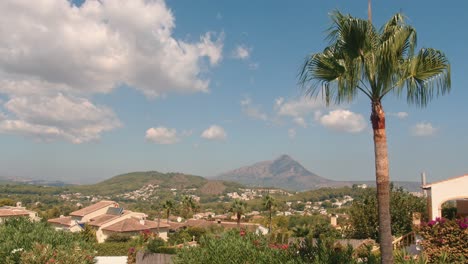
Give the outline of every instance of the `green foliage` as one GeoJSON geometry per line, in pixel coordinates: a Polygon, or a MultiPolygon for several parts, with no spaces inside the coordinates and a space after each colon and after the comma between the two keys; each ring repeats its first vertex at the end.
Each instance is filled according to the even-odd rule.
{"type": "Polygon", "coordinates": [[[97,244],[95,247],[96,252],[97,250],[97,255],[102,256],[123,256],[127,255],[129,249],[135,246],[130,242],[109,242],[105,241],[107,242],[97,244]]]}
{"type": "Polygon", "coordinates": [[[111,233],[106,240],[106,242],[111,242],[124,243],[129,242],[132,238],[129,236],[124,234],[116,233],[111,233]]]}
{"type": "Polygon", "coordinates": [[[0,226],[0,259],[8,261],[7,263],[20,263],[21,252],[29,252],[38,243],[42,246],[50,247],[50,250],[60,250],[65,249],[72,250],[79,247],[82,250],[88,252],[93,252],[94,244],[87,241],[81,236],[79,234],[61,231],[57,231],[46,223],[42,222],[33,223],[24,218],[20,218],[16,219],[9,219],[0,226]]]}
{"type": "Polygon", "coordinates": [[[32,249],[21,254],[21,263],[24,264],[91,264],[95,263],[94,258],[94,251],[89,249],[85,250],[76,248],[69,248],[61,246],[55,248],[48,244],[42,244],[36,243],[32,248],[32,249]]]}
{"type": "Polygon", "coordinates": [[[165,246],[165,241],[162,239],[158,237],[154,237],[156,238],[149,239],[146,245],[146,250],[147,252],[156,253],[160,253],[159,250],[159,248],[165,246]]]}
{"type": "Polygon", "coordinates": [[[176,245],[191,241],[192,241],[192,237],[188,232],[187,230],[183,229],[182,230],[178,230],[178,231],[174,233],[169,235],[169,237],[168,241],[169,245],[176,245]]]}
{"type": "Polygon", "coordinates": [[[169,254],[173,255],[177,254],[177,249],[175,247],[171,247],[163,246],[158,248],[158,252],[156,253],[169,254]]]}
{"type": "Polygon", "coordinates": [[[0,201],[0,207],[3,206],[13,206],[15,205],[15,201],[9,198],[1,198],[0,201]]]}
{"type": "MultiPolygon", "coordinates": [[[[349,211],[351,225],[352,227],[347,235],[352,238],[364,239],[367,238],[378,239],[378,217],[376,192],[374,188],[368,188],[361,195],[356,197],[349,211]]],[[[392,186],[390,201],[390,207],[392,226],[392,234],[396,236],[400,236],[408,233],[412,231],[412,212],[425,212],[425,200],[422,198],[414,196],[400,188],[395,190],[392,186]]]]}
{"type": "Polygon", "coordinates": [[[335,243],[334,239],[329,238],[323,235],[318,239],[314,239],[310,236],[303,240],[298,247],[299,257],[303,263],[310,263],[319,264],[326,263],[343,264],[347,264],[356,263],[353,257],[353,249],[351,245],[344,246],[338,243],[335,243]]]}
{"type": "Polygon", "coordinates": [[[273,248],[277,245],[269,245],[266,238],[250,233],[240,233],[236,230],[232,230],[220,236],[206,236],[201,239],[199,247],[191,247],[183,248],[178,250],[176,258],[173,259],[174,263],[191,263],[195,264],[214,263],[266,263],[298,263],[295,258],[291,258],[291,252],[287,249],[287,245],[284,249],[273,248]]]}
{"type": "Polygon", "coordinates": [[[468,259],[467,240],[468,242],[468,218],[453,220],[447,220],[443,218],[438,218],[427,223],[423,223],[416,232],[422,237],[421,245],[424,253],[428,258],[431,263],[437,263],[442,259],[448,263],[465,263],[468,259]]]}

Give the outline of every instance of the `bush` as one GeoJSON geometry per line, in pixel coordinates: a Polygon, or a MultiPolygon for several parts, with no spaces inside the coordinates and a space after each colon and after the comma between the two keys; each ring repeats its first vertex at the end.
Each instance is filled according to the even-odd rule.
{"type": "Polygon", "coordinates": [[[158,248],[158,252],[156,253],[169,254],[173,255],[177,254],[177,249],[175,247],[171,247],[163,246],[158,248]]]}
{"type": "Polygon", "coordinates": [[[123,243],[127,242],[131,240],[131,237],[127,235],[116,233],[112,233],[106,240],[106,242],[114,242],[123,243]]]}
{"type": "MultiPolygon", "coordinates": [[[[80,248],[84,252],[94,252],[94,243],[87,241],[84,237],[79,234],[75,233],[61,231],[57,231],[45,222],[31,222],[27,219],[23,218],[19,218],[15,219],[7,219],[0,227],[0,258],[3,262],[1,263],[21,263],[21,255],[33,250],[37,250],[36,244],[41,243],[39,244],[47,248],[47,250],[65,250],[72,251],[76,248],[80,248]]],[[[89,255],[95,255],[93,253],[89,255]]]]}
{"type": "Polygon", "coordinates": [[[173,260],[174,263],[191,263],[195,264],[202,263],[277,263],[301,263],[291,255],[288,245],[270,245],[265,237],[246,232],[239,233],[239,230],[232,230],[220,236],[203,236],[200,241],[200,246],[183,248],[177,251],[177,255],[173,260]]]}
{"type": "Polygon", "coordinates": [[[464,261],[468,260],[468,252],[467,248],[468,234],[468,218],[453,220],[447,220],[443,218],[438,218],[427,223],[422,223],[417,231],[422,238],[421,244],[424,253],[428,258],[431,263],[439,263],[435,261],[445,258],[448,263],[467,263],[464,261]]]}
{"type": "Polygon", "coordinates": [[[117,242],[106,242],[98,244],[97,244],[95,248],[98,256],[126,256],[128,252],[129,248],[134,247],[132,243],[126,242],[127,243],[117,242]]]}
{"type": "Polygon", "coordinates": [[[158,237],[154,237],[156,238],[149,239],[146,246],[146,250],[147,252],[156,253],[160,253],[159,250],[159,248],[164,246],[165,245],[165,241],[162,239],[158,237]]]}
{"type": "Polygon", "coordinates": [[[66,248],[62,246],[54,249],[51,245],[47,244],[47,245],[37,243],[29,251],[21,253],[21,263],[24,264],[84,264],[91,264],[95,263],[94,258],[94,253],[90,250],[85,250],[74,248],[66,248]]]}

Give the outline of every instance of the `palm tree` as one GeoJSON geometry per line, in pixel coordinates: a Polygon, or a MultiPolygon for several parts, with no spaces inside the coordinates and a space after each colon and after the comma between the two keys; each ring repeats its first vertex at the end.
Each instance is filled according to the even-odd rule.
{"type": "Polygon", "coordinates": [[[184,218],[188,218],[188,217],[192,211],[193,212],[197,207],[196,201],[194,200],[192,196],[186,195],[184,196],[183,196],[181,204],[184,216],[184,218]]]}
{"type": "Polygon", "coordinates": [[[174,207],[174,204],[172,200],[166,200],[164,204],[163,203],[163,207],[166,211],[167,224],[168,222],[169,224],[169,220],[170,214],[171,212],[174,207]]]}
{"type": "Polygon", "coordinates": [[[389,169],[387,151],[387,143],[385,125],[385,115],[381,100],[389,93],[406,96],[408,103],[423,107],[436,95],[442,95],[450,91],[450,65],[447,58],[441,51],[430,48],[422,49],[415,54],[416,38],[416,32],[414,28],[406,24],[402,14],[395,14],[380,30],[376,30],[370,21],[352,17],[336,11],[331,16],[333,23],[328,35],[329,45],[320,53],[316,53],[308,56],[299,75],[299,82],[306,91],[309,96],[316,96],[320,93],[327,104],[334,100],[336,104],[353,101],[359,93],[371,99],[371,120],[373,131],[379,222],[379,235],[382,257],[382,263],[392,263],[392,241],[389,204],[389,169]]]}
{"type": "Polygon", "coordinates": [[[269,222],[268,231],[269,235],[271,233],[272,219],[272,215],[276,202],[274,198],[268,194],[264,197],[263,201],[263,205],[266,211],[267,210],[269,213],[269,222]]]}
{"type": "Polygon", "coordinates": [[[235,199],[232,203],[231,206],[230,211],[234,213],[236,215],[237,221],[237,226],[240,230],[240,224],[241,216],[245,213],[246,209],[246,202],[239,199],[235,199]]]}

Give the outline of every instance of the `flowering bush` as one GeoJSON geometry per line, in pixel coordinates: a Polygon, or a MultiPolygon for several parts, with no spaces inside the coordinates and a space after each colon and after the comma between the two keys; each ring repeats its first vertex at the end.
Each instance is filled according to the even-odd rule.
{"type": "Polygon", "coordinates": [[[447,259],[447,263],[467,263],[464,261],[468,260],[468,252],[467,248],[468,234],[468,218],[453,220],[447,220],[443,218],[437,218],[427,223],[422,223],[418,230],[417,230],[423,239],[420,244],[423,248],[423,252],[431,263],[435,263],[439,259],[443,257],[447,259]]]}

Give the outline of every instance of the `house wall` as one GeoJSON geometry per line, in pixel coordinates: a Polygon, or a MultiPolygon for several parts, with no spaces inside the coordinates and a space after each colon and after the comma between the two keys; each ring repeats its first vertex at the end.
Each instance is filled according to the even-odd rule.
{"type": "Polygon", "coordinates": [[[141,218],[146,216],[145,214],[136,212],[129,212],[131,213],[124,214],[120,217],[112,220],[100,226],[96,232],[96,236],[98,241],[98,243],[103,243],[107,238],[109,234],[110,233],[103,230],[102,229],[109,226],[110,226],[123,220],[126,219],[133,217],[137,218],[141,218]]]}
{"type": "Polygon", "coordinates": [[[468,175],[436,183],[430,185],[430,191],[428,194],[430,197],[431,201],[429,210],[431,219],[434,219],[442,216],[442,204],[447,201],[460,199],[464,198],[468,198],[468,175]]]}

